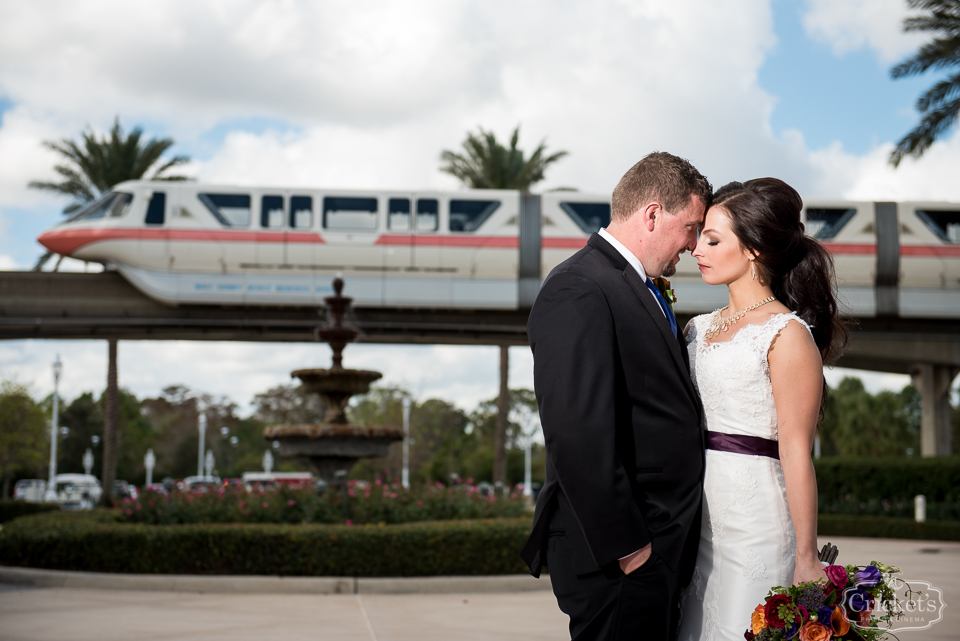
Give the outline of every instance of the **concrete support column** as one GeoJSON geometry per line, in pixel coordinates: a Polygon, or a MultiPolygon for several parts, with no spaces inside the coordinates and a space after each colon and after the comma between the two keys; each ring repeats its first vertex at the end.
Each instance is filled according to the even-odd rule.
{"type": "Polygon", "coordinates": [[[113,489],[115,479],[118,454],[118,384],[117,363],[118,341],[112,337],[108,342],[108,364],[107,385],[104,398],[104,428],[102,474],[101,482],[102,486],[101,505],[105,507],[112,507],[113,489]]]}
{"type": "Polygon", "coordinates": [[[921,453],[922,457],[949,456],[952,452],[951,408],[949,397],[950,387],[960,368],[944,365],[920,364],[911,369],[913,384],[920,392],[922,403],[921,434],[921,453]]]}
{"type": "Polygon", "coordinates": [[[495,485],[506,485],[506,441],[510,407],[508,382],[509,364],[509,345],[500,345],[500,385],[498,401],[498,411],[494,442],[494,461],[493,480],[495,485]]]}

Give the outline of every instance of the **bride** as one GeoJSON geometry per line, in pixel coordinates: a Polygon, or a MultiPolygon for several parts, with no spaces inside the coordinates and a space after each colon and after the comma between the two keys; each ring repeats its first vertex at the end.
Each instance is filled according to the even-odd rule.
{"type": "Polygon", "coordinates": [[[802,201],[797,191],[776,178],[764,178],[724,186],[715,195],[694,253],[705,283],[729,287],[729,305],[711,314],[695,317],[686,327],[691,373],[705,409],[707,445],[701,537],[693,579],[684,592],[679,640],[743,639],[753,611],[772,586],[815,580],[825,576],[817,554],[817,491],[811,451],[825,388],[822,366],[835,358],[847,335],[837,315],[832,258],[820,243],[806,236],[800,217],[802,201]]]}

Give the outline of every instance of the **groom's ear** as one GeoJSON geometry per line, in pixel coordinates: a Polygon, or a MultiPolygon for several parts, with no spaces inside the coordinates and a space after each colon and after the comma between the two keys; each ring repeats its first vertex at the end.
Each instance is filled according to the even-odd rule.
{"type": "Polygon", "coordinates": [[[661,204],[655,201],[651,201],[641,208],[638,214],[641,218],[641,222],[648,232],[653,232],[657,224],[665,214],[661,204]]]}

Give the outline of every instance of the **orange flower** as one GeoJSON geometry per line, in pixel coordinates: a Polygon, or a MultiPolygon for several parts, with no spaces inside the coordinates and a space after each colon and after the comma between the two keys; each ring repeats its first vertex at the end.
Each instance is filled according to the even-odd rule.
{"type": "Polygon", "coordinates": [[[843,609],[838,606],[834,611],[831,617],[831,623],[833,630],[834,636],[843,636],[850,630],[850,624],[843,609]]]}
{"type": "Polygon", "coordinates": [[[762,604],[757,606],[752,615],[751,620],[751,627],[754,634],[759,634],[764,629],[768,627],[765,619],[764,610],[764,605],[762,604]]]}
{"type": "Polygon", "coordinates": [[[818,622],[808,621],[800,628],[799,635],[800,641],[829,641],[832,632],[825,626],[818,622]]]}

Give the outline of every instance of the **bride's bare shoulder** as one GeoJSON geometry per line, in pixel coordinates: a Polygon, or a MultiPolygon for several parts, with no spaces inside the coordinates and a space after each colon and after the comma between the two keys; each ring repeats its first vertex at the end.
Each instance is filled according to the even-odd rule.
{"type": "Polygon", "coordinates": [[[796,315],[787,313],[780,316],[785,318],[785,322],[774,337],[770,345],[768,356],[771,366],[776,362],[796,363],[816,360],[818,363],[821,359],[820,353],[807,324],[796,315]]]}

